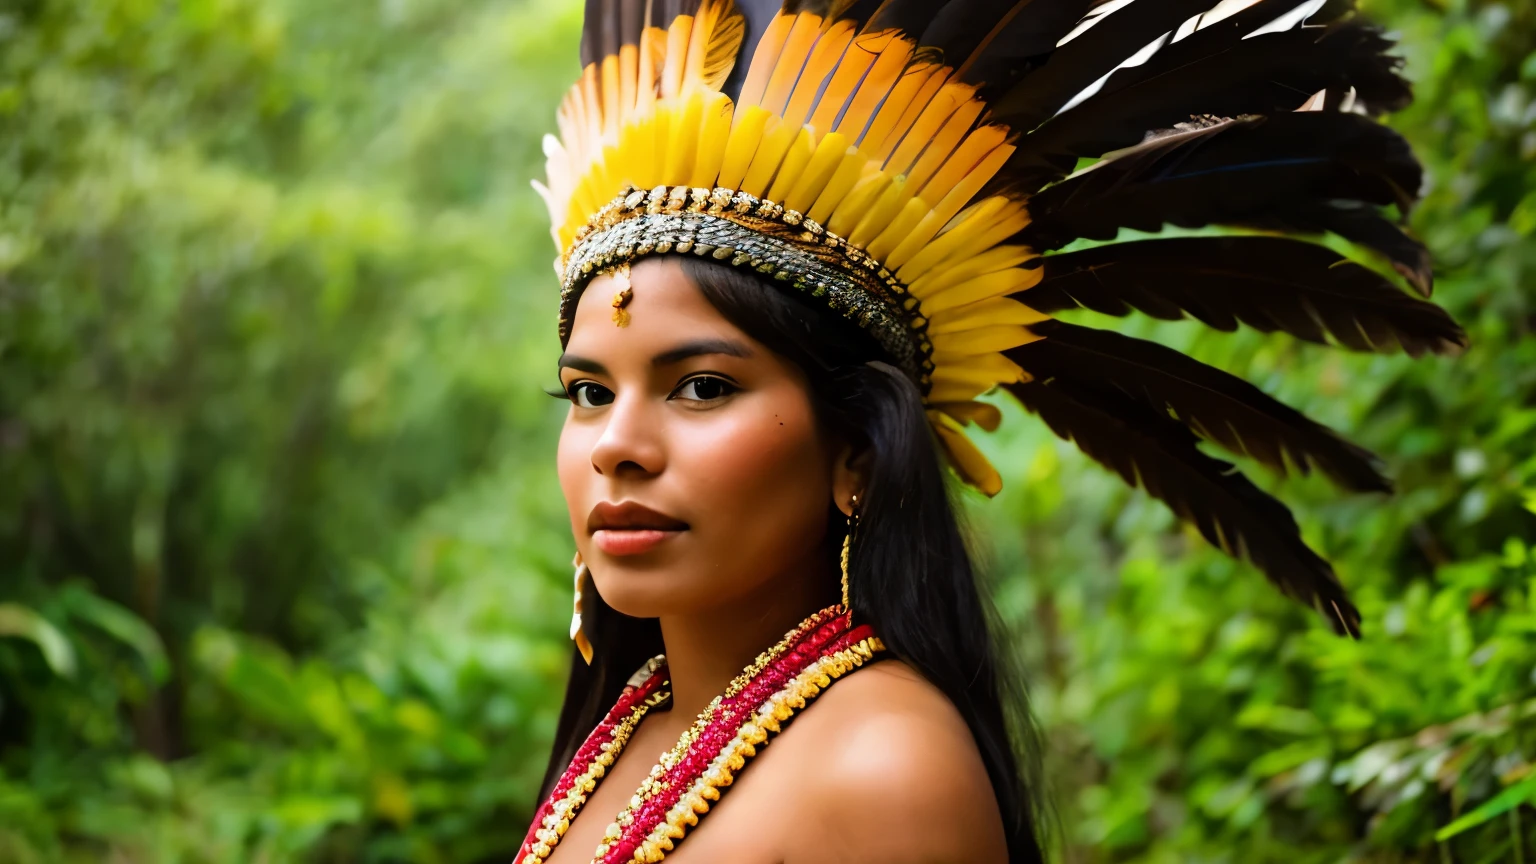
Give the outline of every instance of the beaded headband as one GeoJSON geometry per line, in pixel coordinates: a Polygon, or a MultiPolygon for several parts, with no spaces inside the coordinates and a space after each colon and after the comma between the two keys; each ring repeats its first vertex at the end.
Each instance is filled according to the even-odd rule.
{"type": "Polygon", "coordinates": [[[629,189],[597,213],[579,233],[563,264],[560,333],[562,341],[568,338],[576,304],[586,283],[602,272],[655,254],[691,254],[750,270],[818,300],[869,332],[888,354],[926,395],[932,385],[933,351],[916,298],[879,262],[802,214],[744,192],[730,190],[662,186],[649,191],[629,189]]]}

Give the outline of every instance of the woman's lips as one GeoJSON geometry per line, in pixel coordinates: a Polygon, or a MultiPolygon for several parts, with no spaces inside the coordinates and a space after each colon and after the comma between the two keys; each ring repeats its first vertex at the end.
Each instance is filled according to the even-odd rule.
{"type": "Polygon", "coordinates": [[[612,556],[625,556],[642,554],[688,529],[687,523],[633,501],[615,502],[602,502],[595,506],[589,515],[587,526],[599,551],[612,556]]]}
{"type": "Polygon", "coordinates": [[[635,529],[602,529],[593,533],[593,540],[599,550],[605,554],[612,556],[625,556],[638,555],[653,549],[663,542],[682,533],[678,530],[635,529]]]}

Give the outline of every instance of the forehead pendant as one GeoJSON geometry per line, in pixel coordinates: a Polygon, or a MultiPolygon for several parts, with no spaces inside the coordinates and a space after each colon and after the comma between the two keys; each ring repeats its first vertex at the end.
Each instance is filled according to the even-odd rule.
{"type": "Polygon", "coordinates": [[[629,277],[629,268],[627,264],[614,268],[611,272],[615,283],[619,288],[611,302],[613,308],[612,319],[615,325],[622,328],[629,324],[631,317],[625,308],[633,298],[633,292],[629,277]]]}

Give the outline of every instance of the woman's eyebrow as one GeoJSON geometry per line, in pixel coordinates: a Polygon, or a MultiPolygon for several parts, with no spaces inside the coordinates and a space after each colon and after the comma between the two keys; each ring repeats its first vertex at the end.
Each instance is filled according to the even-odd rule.
{"type": "Polygon", "coordinates": [[[736,341],[725,339],[704,339],[685,343],[653,357],[652,366],[659,367],[674,364],[701,355],[724,355],[743,358],[753,356],[750,348],[736,341]]]}
{"type": "Polygon", "coordinates": [[[594,360],[577,355],[562,353],[557,362],[557,368],[570,368],[596,375],[607,375],[607,369],[601,364],[594,360]]]}

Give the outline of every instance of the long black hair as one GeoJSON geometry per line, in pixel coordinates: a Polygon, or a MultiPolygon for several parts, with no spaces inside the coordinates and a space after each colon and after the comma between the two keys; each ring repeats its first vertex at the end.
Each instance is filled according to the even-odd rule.
{"type": "MultiPolygon", "coordinates": [[[[906,662],[944,693],[962,714],[979,748],[1005,822],[1010,862],[1043,862],[1038,740],[1021,681],[995,637],[998,631],[991,605],[984,600],[917,387],[896,368],[880,361],[882,349],[857,326],[752,275],[712,261],[681,256],[683,270],[721,314],[748,335],[804,369],[818,418],[828,431],[868,451],[868,472],[850,558],[850,598],[856,620],[869,623],[894,656],[906,662]]],[[[544,796],[635,671],[664,648],[657,621],[623,616],[590,592],[583,618],[595,651],[590,666],[573,650],[570,678],[543,787],[544,796]]],[[[841,512],[829,505],[829,537],[842,538],[845,529],[841,512]]]]}

